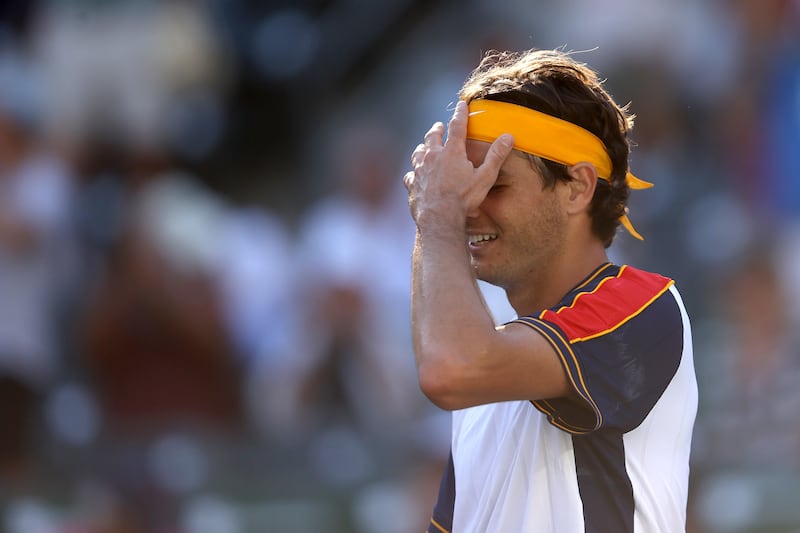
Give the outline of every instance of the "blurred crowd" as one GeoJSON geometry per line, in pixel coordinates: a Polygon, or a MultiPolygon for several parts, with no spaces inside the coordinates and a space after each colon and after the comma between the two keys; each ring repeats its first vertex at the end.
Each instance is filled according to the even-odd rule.
{"type": "MultiPolygon", "coordinates": [[[[676,278],[693,321],[701,405],[694,437],[689,529],[691,533],[794,532],[800,530],[800,209],[800,3],[796,0],[608,0],[527,1],[317,0],[259,2],[255,0],[6,0],[0,4],[0,428],[0,531],[11,533],[410,533],[427,525],[449,444],[449,416],[426,401],[417,386],[409,327],[410,256],[414,233],[401,181],[411,149],[432,122],[447,119],[461,84],[484,50],[564,47],[605,75],[609,91],[637,115],[632,167],[656,188],[633,194],[629,214],[646,239],[642,244],[620,234],[611,257],[676,278]]],[[[501,291],[482,285],[498,323],[514,317],[501,291]]]]}

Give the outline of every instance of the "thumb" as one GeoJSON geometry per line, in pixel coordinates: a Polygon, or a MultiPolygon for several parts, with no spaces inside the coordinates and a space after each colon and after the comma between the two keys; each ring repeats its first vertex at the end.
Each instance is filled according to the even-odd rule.
{"type": "Polygon", "coordinates": [[[503,134],[494,141],[487,152],[483,162],[478,169],[482,173],[488,173],[496,177],[499,172],[501,167],[513,149],[514,143],[513,135],[508,134],[503,134]]]}

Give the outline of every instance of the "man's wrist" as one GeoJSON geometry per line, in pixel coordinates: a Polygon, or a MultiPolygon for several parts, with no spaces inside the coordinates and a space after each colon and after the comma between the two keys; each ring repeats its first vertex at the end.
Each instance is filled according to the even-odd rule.
{"type": "Polygon", "coordinates": [[[466,216],[457,214],[450,212],[437,212],[433,209],[419,215],[416,220],[417,230],[418,234],[423,235],[428,235],[443,238],[462,238],[466,233],[466,216]]]}

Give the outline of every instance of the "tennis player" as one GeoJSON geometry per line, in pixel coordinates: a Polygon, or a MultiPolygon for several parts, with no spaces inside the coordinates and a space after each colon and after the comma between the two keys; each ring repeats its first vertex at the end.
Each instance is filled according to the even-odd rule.
{"type": "Polygon", "coordinates": [[[420,387],[435,405],[453,412],[452,458],[444,474],[428,532],[469,533],[677,532],[685,530],[691,436],[698,403],[689,320],[673,279],[609,261],[607,252],[620,226],[641,239],[626,215],[629,191],[651,186],[628,171],[632,117],[611,99],[594,71],[560,50],[489,53],[466,81],[448,127],[436,122],[412,154],[413,170],[404,177],[417,234],[413,257],[412,327],[420,387]],[[475,279],[502,287],[519,318],[497,328],[484,303],[475,279]]]}

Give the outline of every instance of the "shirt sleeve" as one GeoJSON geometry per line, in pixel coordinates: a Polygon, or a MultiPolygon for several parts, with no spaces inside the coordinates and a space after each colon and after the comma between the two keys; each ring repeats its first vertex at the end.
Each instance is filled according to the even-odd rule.
{"type": "Polygon", "coordinates": [[[552,425],[573,434],[585,434],[604,428],[626,432],[638,426],[652,409],[677,371],[683,351],[683,327],[679,306],[669,289],[673,283],[671,279],[623,266],[618,275],[604,280],[590,290],[576,293],[562,307],[546,310],[537,316],[522,317],[514,321],[529,326],[544,336],[554,347],[576,397],[533,401],[534,406],[545,414],[552,425]]]}

